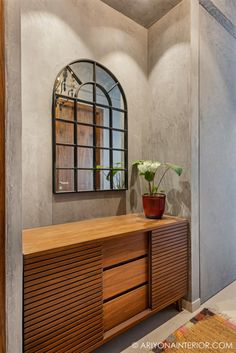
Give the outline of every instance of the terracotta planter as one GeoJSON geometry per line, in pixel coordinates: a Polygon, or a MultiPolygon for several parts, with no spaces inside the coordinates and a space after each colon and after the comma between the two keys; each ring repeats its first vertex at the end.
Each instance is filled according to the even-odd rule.
{"type": "Polygon", "coordinates": [[[164,213],[165,207],[166,195],[161,193],[159,193],[152,196],[146,194],[142,196],[143,202],[143,207],[145,215],[148,218],[157,219],[161,219],[164,213]]]}

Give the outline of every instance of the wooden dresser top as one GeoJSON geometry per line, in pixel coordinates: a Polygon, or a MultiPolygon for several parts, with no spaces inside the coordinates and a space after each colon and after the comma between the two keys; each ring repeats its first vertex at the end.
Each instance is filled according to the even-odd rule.
{"type": "Polygon", "coordinates": [[[183,222],[184,223],[188,222],[184,219],[169,216],[165,216],[160,220],[154,220],[145,218],[142,214],[129,214],[128,215],[109,217],[95,219],[57,225],[23,230],[23,254],[28,255],[40,253],[51,250],[88,242],[104,240],[110,238],[129,234],[131,235],[140,232],[153,230],[164,226],[183,222]]]}

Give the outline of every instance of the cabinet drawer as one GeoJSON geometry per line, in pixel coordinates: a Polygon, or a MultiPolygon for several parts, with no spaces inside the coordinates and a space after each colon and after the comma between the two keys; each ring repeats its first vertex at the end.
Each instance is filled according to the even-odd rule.
{"type": "Polygon", "coordinates": [[[107,270],[103,273],[103,283],[104,295],[103,297],[105,300],[130,289],[138,286],[148,281],[148,258],[143,258],[138,260],[107,270]]]}
{"type": "Polygon", "coordinates": [[[140,257],[144,255],[147,255],[148,251],[148,233],[143,232],[136,234],[127,236],[123,236],[116,239],[112,239],[110,240],[104,241],[103,246],[103,267],[105,268],[133,259],[140,257]]]}
{"type": "Polygon", "coordinates": [[[119,297],[104,304],[104,327],[105,331],[107,331],[127,320],[148,308],[148,285],[143,286],[119,297]]]}

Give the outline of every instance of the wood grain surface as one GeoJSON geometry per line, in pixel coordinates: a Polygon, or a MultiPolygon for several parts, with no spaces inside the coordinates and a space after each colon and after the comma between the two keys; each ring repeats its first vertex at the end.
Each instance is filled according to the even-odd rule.
{"type": "Polygon", "coordinates": [[[105,268],[125,262],[148,254],[148,232],[142,232],[140,233],[131,235],[127,237],[126,235],[121,237],[109,239],[103,242],[103,268],[105,268]]]}
{"type": "Polygon", "coordinates": [[[99,241],[124,235],[133,235],[137,233],[150,231],[159,228],[165,227],[168,225],[172,226],[173,230],[175,229],[175,224],[185,223],[186,221],[182,219],[173,217],[165,216],[160,220],[147,219],[142,214],[129,214],[129,215],[110,217],[83,221],[37,228],[25,230],[23,232],[23,254],[30,258],[31,253],[33,256],[37,253],[42,253],[50,251],[48,250],[54,251],[59,248],[63,249],[70,246],[74,246],[75,244],[99,241]]]}
{"type": "Polygon", "coordinates": [[[152,232],[151,241],[151,295],[152,309],[159,309],[159,310],[180,299],[187,294],[188,274],[188,252],[189,246],[188,241],[188,224],[186,222],[165,227],[165,229],[158,229],[152,232]]]}
{"type": "Polygon", "coordinates": [[[121,293],[136,287],[148,281],[148,261],[147,257],[113,268],[103,272],[103,299],[106,300],[121,293]]]}
{"type": "Polygon", "coordinates": [[[127,293],[112,300],[104,304],[104,327],[105,331],[107,331],[127,320],[148,308],[148,286],[146,285],[127,293]]]}
{"type": "Polygon", "coordinates": [[[24,263],[24,353],[46,353],[83,352],[84,349],[88,351],[97,345],[101,345],[103,338],[103,304],[102,271],[102,248],[101,244],[97,243],[84,248],[82,246],[69,254],[68,251],[62,251],[40,257],[35,257],[34,261],[24,263]]]}

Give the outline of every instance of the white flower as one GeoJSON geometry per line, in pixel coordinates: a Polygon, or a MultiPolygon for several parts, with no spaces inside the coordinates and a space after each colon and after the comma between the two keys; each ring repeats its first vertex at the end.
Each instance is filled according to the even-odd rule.
{"type": "Polygon", "coordinates": [[[145,161],[141,164],[138,165],[138,169],[140,173],[145,174],[146,172],[155,173],[156,173],[157,168],[161,166],[161,163],[157,161],[155,162],[153,162],[149,160],[148,160],[146,161],[145,161]]]}
{"type": "Polygon", "coordinates": [[[154,169],[156,171],[161,165],[162,164],[158,161],[154,162],[152,164],[153,171],[154,169]]]}

